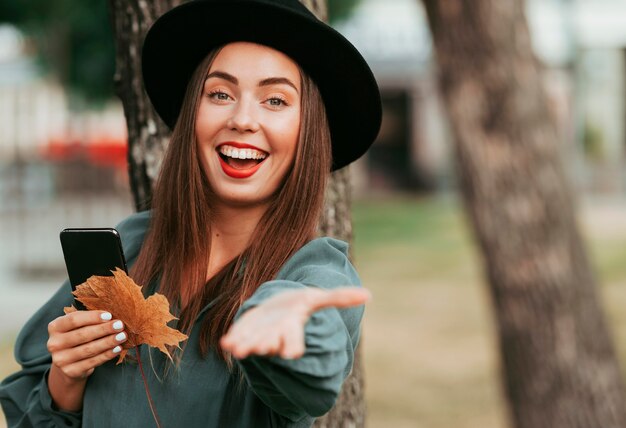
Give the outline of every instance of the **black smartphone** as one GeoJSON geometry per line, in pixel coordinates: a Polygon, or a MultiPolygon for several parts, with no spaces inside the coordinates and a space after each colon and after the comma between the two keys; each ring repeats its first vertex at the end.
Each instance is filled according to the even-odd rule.
{"type": "MultiPolygon", "coordinates": [[[[127,272],[126,263],[119,233],[114,228],[69,228],[60,231],[60,238],[68,275],[73,290],[93,275],[104,276],[112,276],[111,271],[120,268],[127,272]]],[[[75,306],[81,310],[86,309],[81,303],[75,300],[75,306]]]]}

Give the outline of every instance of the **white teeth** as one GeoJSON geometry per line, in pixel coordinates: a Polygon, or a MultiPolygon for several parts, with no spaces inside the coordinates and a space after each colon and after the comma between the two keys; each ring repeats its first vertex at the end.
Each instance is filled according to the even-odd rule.
{"type": "Polygon", "coordinates": [[[219,149],[220,153],[229,157],[237,159],[263,159],[267,156],[265,153],[259,150],[253,149],[239,149],[232,146],[226,145],[222,145],[219,149]]]}

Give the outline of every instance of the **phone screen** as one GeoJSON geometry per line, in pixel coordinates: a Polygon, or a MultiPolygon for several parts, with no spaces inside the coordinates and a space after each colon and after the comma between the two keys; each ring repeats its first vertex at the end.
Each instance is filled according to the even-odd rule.
{"type": "MultiPolygon", "coordinates": [[[[93,275],[104,276],[112,276],[111,271],[120,268],[127,272],[126,264],[119,234],[114,228],[84,229],[73,228],[63,230],[60,234],[60,238],[69,279],[73,290],[93,275]]],[[[75,302],[79,309],[85,309],[80,302],[75,302]]]]}

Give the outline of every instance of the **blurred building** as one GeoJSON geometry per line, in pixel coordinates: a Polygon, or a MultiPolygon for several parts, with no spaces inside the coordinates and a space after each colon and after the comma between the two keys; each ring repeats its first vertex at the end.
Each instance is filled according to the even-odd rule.
{"type": "Polygon", "coordinates": [[[126,170],[126,127],[121,106],[116,102],[99,109],[86,107],[70,109],[70,97],[53,76],[42,74],[31,46],[18,30],[8,25],[0,25],[0,295],[5,292],[16,298],[19,306],[29,307],[32,292],[24,284],[58,283],[65,275],[58,237],[59,231],[66,227],[112,226],[132,210],[126,170]]]}
{"type": "MultiPolygon", "coordinates": [[[[626,0],[527,0],[527,15],[536,53],[544,67],[545,87],[561,133],[564,155],[572,177],[580,190],[620,194],[626,191],[626,171],[624,163],[626,105],[624,101],[626,93],[626,0]]],[[[366,157],[353,167],[356,189],[381,190],[427,191],[448,189],[454,184],[450,137],[438,93],[430,34],[422,4],[417,0],[361,0],[351,16],[335,27],[353,42],[371,64],[381,88],[384,106],[383,126],[378,140],[366,157]]],[[[52,172],[53,182],[64,181],[92,189],[94,180],[73,181],[66,172],[73,168],[82,168],[80,175],[98,174],[102,189],[108,188],[124,174],[126,132],[121,106],[113,102],[107,108],[92,112],[87,106],[69,111],[70,99],[53,77],[41,75],[36,66],[34,56],[18,31],[11,26],[0,26],[0,176],[18,160],[24,164],[40,162],[64,167],[52,172]]],[[[0,184],[0,200],[6,201],[10,180],[1,179],[0,184]]],[[[26,169],[20,175],[46,176],[41,168],[26,169]]]]}
{"type": "Polygon", "coordinates": [[[626,194],[625,152],[626,139],[626,2],[619,0],[534,0],[529,3],[528,16],[537,55],[546,67],[546,87],[560,119],[572,177],[580,189],[595,193],[626,194]]]}
{"type": "MultiPolygon", "coordinates": [[[[552,110],[557,118],[567,167],[576,186],[583,191],[616,194],[626,193],[625,151],[626,145],[625,121],[626,117],[626,0],[527,0],[527,16],[536,54],[544,68],[545,87],[552,110]]],[[[354,43],[372,66],[383,94],[384,112],[383,128],[379,139],[366,157],[354,167],[357,189],[378,190],[400,189],[422,191],[449,188],[453,182],[450,138],[436,87],[435,70],[427,21],[421,2],[414,0],[363,0],[352,16],[335,27],[354,43]]]]}
{"type": "Polygon", "coordinates": [[[93,191],[95,186],[103,190],[120,187],[116,183],[123,181],[126,168],[126,128],[122,109],[119,103],[113,102],[102,108],[97,109],[86,106],[70,109],[69,95],[53,76],[42,74],[28,42],[17,29],[9,25],[0,25],[0,202],[0,208],[9,209],[21,196],[38,200],[54,197],[68,189],[93,191]],[[28,192],[22,192],[24,186],[29,187],[28,192]],[[38,190],[33,193],[34,186],[38,190]]]}
{"type": "Polygon", "coordinates": [[[428,190],[446,187],[449,175],[450,153],[443,112],[440,105],[432,65],[432,51],[430,35],[424,11],[420,2],[415,0],[361,0],[353,14],[335,27],[357,47],[371,66],[381,89],[383,104],[383,123],[379,137],[366,156],[352,167],[355,190],[428,190]]]}

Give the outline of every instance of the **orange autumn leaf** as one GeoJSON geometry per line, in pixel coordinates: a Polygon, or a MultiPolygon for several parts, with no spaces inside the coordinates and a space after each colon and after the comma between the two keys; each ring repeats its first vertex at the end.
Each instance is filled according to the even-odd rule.
{"type": "MultiPolygon", "coordinates": [[[[176,319],[169,311],[169,303],[165,296],[157,293],[145,299],[139,286],[119,268],[112,272],[114,276],[110,277],[102,276],[92,276],[84,283],[78,286],[72,294],[89,310],[100,310],[110,312],[115,319],[120,319],[124,324],[127,340],[124,344],[117,363],[121,363],[127,355],[127,349],[143,344],[158,348],[170,358],[172,358],[166,347],[168,345],[179,347],[179,343],[188,337],[176,329],[166,326],[169,321],[176,319]]],[[[65,307],[65,313],[74,312],[75,307],[65,307]]]]}

